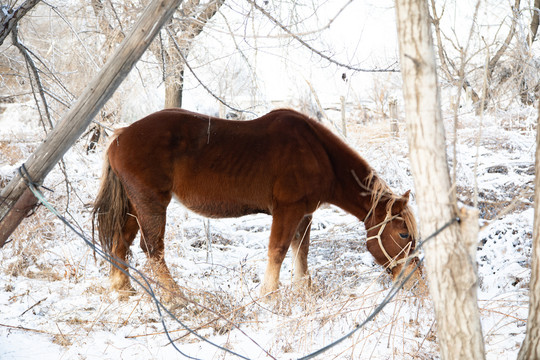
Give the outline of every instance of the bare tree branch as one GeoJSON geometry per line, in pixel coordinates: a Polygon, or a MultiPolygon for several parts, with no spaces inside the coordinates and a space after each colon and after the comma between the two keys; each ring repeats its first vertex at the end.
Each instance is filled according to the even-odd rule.
{"type": "Polygon", "coordinates": [[[18,26],[16,23],[11,32],[13,45],[21,52],[25,60],[28,70],[32,91],[41,120],[41,122],[46,134],[47,130],[46,121],[48,126],[49,130],[52,130],[53,124],[50,115],[49,110],[45,96],[38,71],[28,51],[24,45],[18,40],[18,26]],[[34,87],[34,82],[41,99],[42,104],[45,117],[43,116],[39,100],[36,96],[36,90],[34,87]]]}
{"type": "MultiPolygon", "coordinates": [[[[97,18],[99,27],[104,35],[106,36],[106,40],[104,45],[107,49],[104,61],[106,61],[106,57],[110,54],[116,45],[122,41],[125,37],[121,26],[117,27],[116,29],[106,20],[104,10],[104,6],[101,0],[92,0],[91,3],[94,12],[97,18]]],[[[111,7],[114,12],[114,8],[111,2],[111,7]]]]}
{"type": "Polygon", "coordinates": [[[263,14],[271,21],[280,28],[301,44],[312,52],[316,54],[322,58],[334,64],[345,68],[353,71],[362,72],[399,72],[399,69],[368,69],[358,68],[335,60],[329,56],[322,53],[321,51],[317,50],[291,31],[268,12],[252,0],[247,0],[248,2],[263,14]]]}
{"type": "Polygon", "coordinates": [[[23,18],[32,8],[40,2],[40,0],[27,0],[20,6],[16,10],[9,9],[7,5],[0,5],[0,17],[1,21],[0,36],[0,45],[2,45],[5,39],[9,34],[15,27],[19,20],[23,18]]]}
{"type": "MultiPolygon", "coordinates": [[[[28,70],[32,92],[41,121],[44,130],[47,135],[48,130],[52,130],[54,126],[50,115],[49,108],[45,95],[45,91],[42,84],[39,72],[30,54],[31,52],[18,40],[18,24],[16,24],[11,31],[13,45],[19,50],[25,59],[26,65],[28,70]],[[36,93],[37,92],[41,101],[41,106],[36,93]],[[43,107],[43,112],[41,108],[41,107],[43,107]]],[[[66,183],[66,192],[67,196],[66,203],[66,212],[68,212],[70,199],[70,187],[77,196],[76,189],[72,186],[67,173],[67,167],[62,157],[60,161],[60,168],[64,176],[66,183]]],[[[41,63],[44,63],[40,60],[41,63]]]]}
{"type": "MultiPolygon", "coordinates": [[[[439,17],[436,10],[435,1],[431,0],[432,17],[437,43],[438,52],[441,68],[448,80],[454,85],[458,86],[458,100],[459,102],[460,90],[462,89],[469,92],[473,103],[478,104],[480,100],[479,96],[465,76],[465,70],[467,50],[472,38],[473,28],[472,26],[470,30],[467,42],[466,49],[464,49],[455,45],[455,47],[460,53],[461,64],[458,69],[455,64],[448,56],[444,48],[441,36],[440,21],[442,14],[439,17]]],[[[476,19],[480,3],[477,1],[473,18],[476,19]]],[[[442,12],[444,14],[444,7],[442,12]]]]}
{"type": "Polygon", "coordinates": [[[510,30],[505,40],[501,46],[490,60],[488,66],[488,77],[490,80],[496,65],[505,51],[508,47],[515,33],[515,29],[516,27],[520,4],[520,0],[515,0],[514,8],[513,6],[512,11],[512,20],[510,30]]]}
{"type": "Polygon", "coordinates": [[[242,110],[234,107],[230,105],[218,96],[214,94],[210,88],[199,78],[187,61],[182,52],[180,46],[174,38],[169,29],[166,30],[168,34],[173,41],[173,43],[182,59],[192,74],[202,87],[213,97],[225,106],[230,109],[237,112],[242,113],[250,113],[256,116],[256,114],[250,111],[242,110]]]}
{"type": "Polygon", "coordinates": [[[440,21],[444,13],[444,4],[443,7],[442,12],[440,16],[438,16],[435,4],[435,0],[431,0],[431,12],[432,10],[431,18],[437,42],[437,47],[440,64],[440,68],[443,72],[449,81],[454,81],[454,77],[450,71],[448,64],[446,60],[447,56],[443,46],[441,36],[440,21]]]}

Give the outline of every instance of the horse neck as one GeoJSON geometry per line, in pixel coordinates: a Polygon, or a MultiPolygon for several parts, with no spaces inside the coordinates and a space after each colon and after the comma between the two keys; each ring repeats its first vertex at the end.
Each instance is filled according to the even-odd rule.
{"type": "Polygon", "coordinates": [[[372,207],[372,194],[371,189],[374,181],[380,181],[366,161],[336,135],[324,126],[312,120],[307,119],[308,124],[310,125],[325,149],[331,161],[335,178],[333,195],[329,202],[356,216],[359,220],[364,221],[369,212],[372,207]]]}
{"type": "Polygon", "coordinates": [[[359,220],[364,221],[371,211],[373,203],[373,199],[372,186],[374,181],[379,181],[371,168],[364,159],[355,153],[350,153],[340,157],[341,160],[335,164],[335,175],[336,177],[333,203],[348,212],[356,216],[359,220]]]}

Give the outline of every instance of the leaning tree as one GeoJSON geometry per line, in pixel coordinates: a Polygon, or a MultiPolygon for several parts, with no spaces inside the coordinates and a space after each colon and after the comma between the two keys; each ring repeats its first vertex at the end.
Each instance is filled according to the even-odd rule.
{"type": "Polygon", "coordinates": [[[66,152],[85,130],[99,110],[111,96],[139,59],[163,26],[183,0],[161,0],[151,2],[132,28],[131,32],[118,47],[101,70],[89,84],[76,102],[64,116],[47,138],[28,159],[25,163],[24,170],[16,174],[3,190],[0,195],[0,248],[4,245],[6,240],[35,205],[37,200],[27,187],[25,181],[31,180],[39,184],[59,161],[66,152]]]}

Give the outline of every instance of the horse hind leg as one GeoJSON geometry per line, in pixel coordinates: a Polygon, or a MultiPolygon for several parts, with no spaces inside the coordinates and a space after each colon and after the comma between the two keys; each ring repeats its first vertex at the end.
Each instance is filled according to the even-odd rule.
{"type": "Polygon", "coordinates": [[[113,243],[111,254],[113,258],[113,264],[111,264],[110,280],[112,289],[117,291],[120,295],[120,299],[125,300],[128,296],[133,295],[135,291],[130,282],[128,274],[128,256],[129,250],[139,229],[136,218],[129,212],[121,234],[114,234],[118,238],[113,243]],[[120,261],[114,261],[114,259],[118,259],[120,261]]]}
{"type": "Polygon", "coordinates": [[[307,261],[310,242],[310,231],[312,219],[311,214],[302,219],[291,242],[294,273],[293,282],[296,287],[308,289],[311,287],[311,278],[308,269],[308,261],[307,261]]]}
{"type": "Polygon", "coordinates": [[[147,256],[150,268],[157,281],[162,301],[184,307],[187,303],[186,299],[179,287],[172,277],[164,257],[164,237],[166,221],[166,205],[160,206],[156,205],[152,206],[138,206],[138,219],[141,230],[141,235],[140,246],[147,256]]]}

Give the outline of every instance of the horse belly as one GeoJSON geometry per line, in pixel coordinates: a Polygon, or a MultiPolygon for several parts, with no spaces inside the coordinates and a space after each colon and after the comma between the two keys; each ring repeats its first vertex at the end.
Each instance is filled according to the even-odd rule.
{"type": "Polygon", "coordinates": [[[187,204],[181,201],[187,208],[196,213],[211,218],[233,218],[251,214],[262,213],[270,214],[270,210],[255,207],[248,205],[235,204],[224,202],[200,202],[187,204]]]}
{"type": "Polygon", "coordinates": [[[238,217],[251,214],[262,213],[270,214],[271,210],[271,193],[263,188],[254,188],[249,182],[239,181],[233,181],[225,177],[191,176],[187,176],[182,181],[176,182],[174,192],[176,198],[185,206],[192,211],[204,216],[212,218],[223,218],[238,217]]]}

